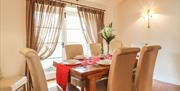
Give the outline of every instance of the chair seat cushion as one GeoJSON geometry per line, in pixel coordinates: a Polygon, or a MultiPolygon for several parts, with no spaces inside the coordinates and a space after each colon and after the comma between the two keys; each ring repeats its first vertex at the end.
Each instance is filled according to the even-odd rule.
{"type": "Polygon", "coordinates": [[[27,78],[24,76],[15,76],[13,77],[9,77],[0,79],[0,85],[1,83],[0,87],[0,91],[13,91],[19,88],[25,84],[27,83],[27,78]]]}

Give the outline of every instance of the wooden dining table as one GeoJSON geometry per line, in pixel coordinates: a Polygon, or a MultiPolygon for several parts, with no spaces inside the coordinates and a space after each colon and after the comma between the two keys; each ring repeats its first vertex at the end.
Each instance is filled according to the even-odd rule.
{"type": "Polygon", "coordinates": [[[96,81],[102,78],[107,77],[108,77],[109,70],[109,66],[101,66],[96,64],[94,65],[88,65],[84,67],[82,66],[76,67],[71,69],[70,71],[70,75],[77,78],[83,80],[81,81],[85,81],[85,91],[96,91],[96,81]]]}
{"type": "MultiPolygon", "coordinates": [[[[108,77],[109,70],[110,66],[107,66],[95,64],[91,64],[91,65],[80,66],[74,67],[70,69],[70,76],[80,79],[80,81],[84,81],[85,82],[84,87],[85,91],[96,91],[96,81],[102,78],[107,77],[108,77]]],[[[53,64],[55,65],[59,62],[56,61],[55,60],[53,64]]]]}

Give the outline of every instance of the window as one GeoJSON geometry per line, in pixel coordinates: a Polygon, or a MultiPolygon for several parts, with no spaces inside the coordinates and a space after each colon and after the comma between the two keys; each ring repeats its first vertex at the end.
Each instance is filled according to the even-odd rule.
{"type": "Polygon", "coordinates": [[[55,77],[55,68],[53,68],[53,60],[61,60],[65,58],[64,47],[65,44],[82,44],[83,46],[84,52],[86,56],[88,54],[88,50],[86,40],[82,30],[79,18],[77,11],[77,8],[70,7],[66,7],[65,9],[65,13],[64,24],[63,28],[61,32],[57,46],[53,54],[45,60],[43,61],[42,62],[43,68],[45,69],[45,73],[47,73],[46,75],[47,79],[51,79],[51,78],[55,77]]]}
{"type": "Polygon", "coordinates": [[[68,7],[66,7],[66,19],[65,17],[66,21],[66,27],[65,31],[66,33],[65,40],[65,44],[82,44],[83,46],[84,52],[86,56],[88,53],[87,43],[85,37],[83,33],[83,31],[81,27],[80,20],[78,15],[77,10],[76,8],[68,7]]]}

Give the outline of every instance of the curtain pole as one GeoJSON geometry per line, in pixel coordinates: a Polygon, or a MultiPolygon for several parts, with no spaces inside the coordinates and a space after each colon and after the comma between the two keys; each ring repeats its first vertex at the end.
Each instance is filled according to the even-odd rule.
{"type": "Polygon", "coordinates": [[[57,0],[57,1],[65,3],[71,4],[84,7],[90,8],[103,11],[104,12],[106,11],[103,9],[101,9],[89,6],[80,4],[75,3],[66,1],[61,0],[57,0]]]}

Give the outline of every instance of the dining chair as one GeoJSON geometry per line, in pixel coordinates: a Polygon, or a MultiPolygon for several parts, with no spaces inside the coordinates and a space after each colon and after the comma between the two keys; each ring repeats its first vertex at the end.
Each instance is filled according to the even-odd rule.
{"type": "Polygon", "coordinates": [[[112,52],[114,51],[118,48],[122,48],[123,46],[123,45],[122,41],[115,39],[111,41],[110,44],[110,53],[114,53],[112,52]]]}
{"type": "Polygon", "coordinates": [[[140,57],[138,62],[137,65],[135,76],[135,82],[134,91],[152,91],[152,87],[153,75],[155,64],[158,53],[158,52],[161,48],[161,46],[157,45],[153,45],[147,46],[149,45],[145,46],[144,46],[141,51],[140,53],[140,57]]]}
{"type": "Polygon", "coordinates": [[[136,61],[136,57],[137,53],[141,50],[138,48],[119,48],[113,53],[112,62],[110,66],[108,81],[108,91],[132,91],[132,86],[133,82],[132,81],[133,70],[134,62],[136,61]]]}
{"type": "MultiPolygon", "coordinates": [[[[48,87],[44,72],[42,66],[40,62],[40,58],[37,53],[37,52],[32,49],[26,48],[22,49],[20,52],[26,59],[26,61],[30,72],[32,83],[33,91],[48,91],[48,90],[50,91],[50,88],[48,87]]],[[[79,90],[71,85],[67,85],[69,86],[67,87],[68,91],[77,91],[79,90]],[[70,90],[68,89],[72,89],[73,90],[70,90]]],[[[57,91],[63,91],[61,87],[57,85],[56,88],[57,86],[57,91]]]]}
{"type": "Polygon", "coordinates": [[[79,55],[83,55],[84,53],[83,52],[83,48],[81,44],[72,44],[70,45],[65,45],[65,51],[67,60],[68,59],[72,59],[77,56],[79,55]]]}
{"type": "Polygon", "coordinates": [[[6,77],[2,77],[0,80],[0,91],[22,91],[20,90],[24,89],[24,91],[27,91],[25,89],[27,82],[27,77],[23,75],[16,75],[18,76],[6,77]]]}
{"type": "Polygon", "coordinates": [[[89,44],[90,48],[91,56],[99,56],[101,53],[101,44],[99,43],[91,43],[93,44],[89,44]]]}

